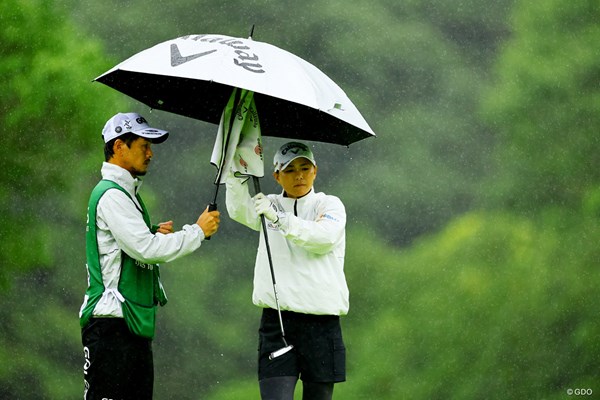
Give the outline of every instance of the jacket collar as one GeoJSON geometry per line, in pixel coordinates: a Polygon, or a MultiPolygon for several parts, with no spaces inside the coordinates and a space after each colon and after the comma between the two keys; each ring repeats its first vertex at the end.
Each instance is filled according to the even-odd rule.
{"type": "Polygon", "coordinates": [[[126,190],[134,197],[140,188],[142,184],[142,180],[138,178],[134,178],[129,171],[115,164],[103,162],[101,172],[103,180],[104,179],[113,181],[126,190]]]}
{"type": "Polygon", "coordinates": [[[310,191],[305,195],[300,198],[290,198],[285,196],[284,191],[281,192],[281,199],[283,199],[285,201],[296,202],[294,201],[302,202],[314,196],[315,195],[315,191],[313,186],[310,191]]]}

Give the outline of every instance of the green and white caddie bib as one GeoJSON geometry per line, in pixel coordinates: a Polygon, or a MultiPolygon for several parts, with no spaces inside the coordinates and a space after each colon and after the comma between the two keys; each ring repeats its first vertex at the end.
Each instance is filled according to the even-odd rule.
{"type": "MultiPolygon", "coordinates": [[[[121,273],[119,278],[118,289],[122,302],[123,317],[132,333],[150,339],[154,338],[156,306],[167,304],[167,299],[160,280],[160,272],[158,264],[148,264],[137,261],[121,250],[121,273]]],[[[98,202],[107,190],[114,189],[120,190],[124,193],[135,203],[128,192],[116,183],[109,180],[101,180],[93,190],[88,205],[88,217],[86,235],[86,253],[89,285],[86,291],[87,302],[81,312],[80,323],[82,329],[88,323],[98,302],[106,289],[103,282],[98,248],[96,218],[98,202]]],[[[148,212],[140,197],[135,195],[142,208],[140,211],[149,230],[155,234],[157,227],[151,225],[148,212]]]]}

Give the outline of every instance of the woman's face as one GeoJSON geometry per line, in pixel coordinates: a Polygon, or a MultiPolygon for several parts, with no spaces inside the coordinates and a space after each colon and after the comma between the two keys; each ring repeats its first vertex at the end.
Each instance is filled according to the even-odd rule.
{"type": "Polygon", "coordinates": [[[294,160],[284,169],[274,173],[274,178],[282,187],[287,196],[291,198],[299,198],[307,194],[312,189],[317,173],[317,167],[304,157],[301,157],[294,160]]]}

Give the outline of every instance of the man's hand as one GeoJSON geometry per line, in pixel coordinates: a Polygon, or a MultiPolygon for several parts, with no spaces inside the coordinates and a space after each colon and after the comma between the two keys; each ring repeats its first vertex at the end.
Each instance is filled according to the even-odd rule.
{"type": "Polygon", "coordinates": [[[209,237],[213,235],[217,232],[219,226],[220,220],[220,215],[219,211],[208,211],[208,206],[203,213],[199,217],[196,223],[201,228],[204,233],[205,237],[209,237]]]}
{"type": "Polygon", "coordinates": [[[270,222],[276,223],[279,219],[276,207],[267,196],[266,197],[263,193],[259,193],[253,197],[253,199],[255,210],[259,215],[264,215],[270,222]]]}
{"type": "Polygon", "coordinates": [[[173,221],[168,221],[166,222],[162,222],[158,224],[158,228],[156,232],[159,233],[165,234],[169,234],[174,232],[173,227],[173,221]]]}

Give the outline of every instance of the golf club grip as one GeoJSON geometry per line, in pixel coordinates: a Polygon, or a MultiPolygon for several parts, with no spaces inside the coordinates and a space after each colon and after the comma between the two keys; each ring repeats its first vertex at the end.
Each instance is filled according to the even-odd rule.
{"type": "Polygon", "coordinates": [[[253,181],[255,190],[255,194],[257,194],[261,192],[259,178],[255,176],[253,176],[253,181]]]}
{"type": "MultiPolygon", "coordinates": [[[[270,269],[272,280],[274,287],[275,297],[277,302],[278,302],[276,290],[276,283],[273,265],[269,242],[268,237],[266,221],[264,214],[261,214],[260,217],[264,235],[265,245],[267,252],[270,269]]],[[[253,180],[256,194],[260,193],[260,187],[259,178],[253,175],[253,180]]]]}
{"type": "MultiPolygon", "coordinates": [[[[208,212],[217,210],[217,204],[215,202],[211,202],[208,206],[208,212]]],[[[211,239],[210,235],[209,237],[206,237],[205,240],[209,240],[211,239]]]]}

